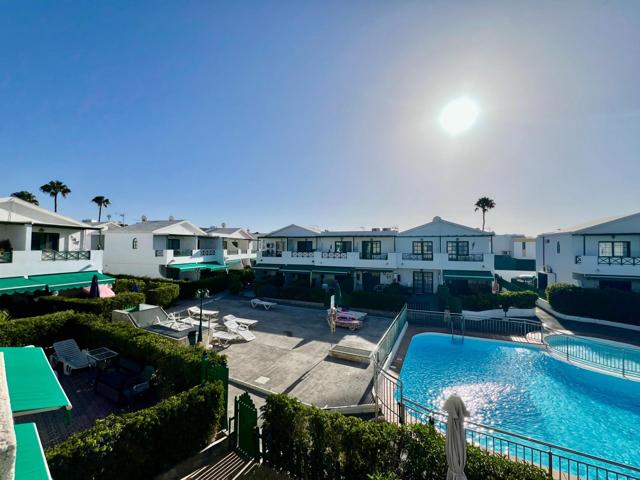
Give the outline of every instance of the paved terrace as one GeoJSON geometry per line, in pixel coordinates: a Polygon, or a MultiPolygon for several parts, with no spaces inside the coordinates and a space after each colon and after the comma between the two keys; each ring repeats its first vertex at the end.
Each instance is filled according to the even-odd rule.
{"type": "Polygon", "coordinates": [[[232,344],[221,352],[227,355],[231,379],[237,379],[257,387],[294,396],[305,402],[321,407],[352,405],[369,402],[373,373],[373,364],[366,365],[334,359],[328,356],[329,349],[336,344],[365,349],[372,351],[393,318],[368,315],[361,329],[354,332],[338,327],[336,333],[332,335],[326,321],[326,309],[279,305],[266,312],[260,307],[253,310],[248,299],[233,297],[218,297],[205,306],[209,309],[218,310],[220,320],[224,315],[231,314],[241,317],[259,320],[259,324],[252,329],[257,338],[253,342],[232,344]]]}

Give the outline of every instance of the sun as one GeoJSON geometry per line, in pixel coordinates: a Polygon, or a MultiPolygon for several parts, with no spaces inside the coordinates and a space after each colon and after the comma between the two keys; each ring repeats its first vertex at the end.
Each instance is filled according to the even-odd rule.
{"type": "Polygon", "coordinates": [[[439,121],[443,129],[448,133],[453,136],[463,133],[473,126],[479,115],[479,108],[476,102],[469,98],[465,97],[461,97],[451,101],[445,106],[440,115],[439,121]]]}

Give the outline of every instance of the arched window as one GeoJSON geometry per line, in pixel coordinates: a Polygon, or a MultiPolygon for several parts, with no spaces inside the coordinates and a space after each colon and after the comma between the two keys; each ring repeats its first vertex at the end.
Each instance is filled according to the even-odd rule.
{"type": "Polygon", "coordinates": [[[138,247],[138,240],[137,238],[133,238],[132,243],[132,249],[137,249],[138,247]]]}
{"type": "Polygon", "coordinates": [[[557,241],[556,248],[557,254],[560,254],[560,243],[561,242],[557,241]]]}

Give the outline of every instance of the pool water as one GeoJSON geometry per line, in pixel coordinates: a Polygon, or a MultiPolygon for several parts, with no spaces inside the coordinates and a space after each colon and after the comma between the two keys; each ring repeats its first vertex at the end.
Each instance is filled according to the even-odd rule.
{"type": "Polygon", "coordinates": [[[405,397],[435,410],[441,410],[445,399],[454,392],[461,396],[471,414],[472,421],[517,433],[582,452],[634,466],[640,466],[640,383],[580,368],[549,356],[540,348],[508,342],[470,338],[453,342],[450,335],[428,333],[417,335],[412,339],[401,370],[405,397]]]}

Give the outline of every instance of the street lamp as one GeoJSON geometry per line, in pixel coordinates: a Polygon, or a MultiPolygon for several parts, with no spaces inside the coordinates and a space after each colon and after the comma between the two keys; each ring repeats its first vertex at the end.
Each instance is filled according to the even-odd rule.
{"type": "Polygon", "coordinates": [[[199,325],[197,342],[202,342],[203,337],[202,332],[203,309],[203,303],[204,299],[209,297],[209,291],[206,289],[198,289],[196,292],[196,298],[200,298],[200,306],[199,325]]]}

